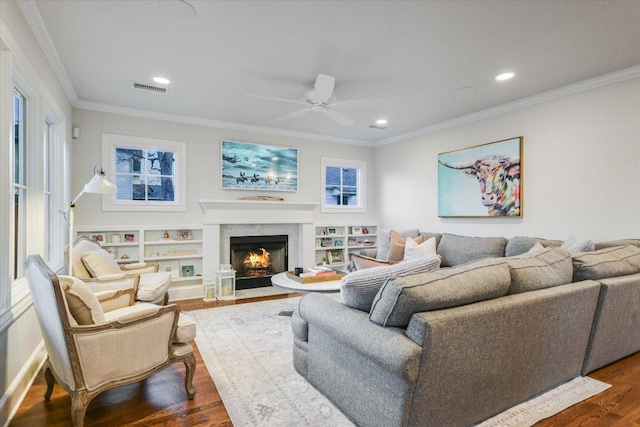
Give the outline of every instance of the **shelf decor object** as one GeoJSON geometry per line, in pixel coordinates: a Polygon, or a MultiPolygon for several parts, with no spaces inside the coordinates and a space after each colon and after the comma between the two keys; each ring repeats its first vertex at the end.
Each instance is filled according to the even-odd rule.
{"type": "Polygon", "coordinates": [[[236,281],[236,271],[232,269],[230,265],[222,265],[220,270],[217,271],[216,293],[216,297],[221,300],[230,300],[235,299],[236,281]]]}
{"type": "MultiPolygon", "coordinates": [[[[69,249],[68,260],[74,260],[73,259],[74,224],[74,213],[75,205],[79,198],[85,193],[102,194],[117,194],[117,187],[106,179],[106,174],[101,166],[98,170],[96,165],[94,168],[94,176],[84,187],[82,191],[68,204],[67,209],[61,212],[64,214],[69,213],[69,249]]],[[[72,262],[70,261],[68,263],[67,273],[69,276],[73,275],[72,266],[72,262]]],[[[105,238],[104,234],[95,234],[103,239],[101,243],[103,243],[105,238]]]]}

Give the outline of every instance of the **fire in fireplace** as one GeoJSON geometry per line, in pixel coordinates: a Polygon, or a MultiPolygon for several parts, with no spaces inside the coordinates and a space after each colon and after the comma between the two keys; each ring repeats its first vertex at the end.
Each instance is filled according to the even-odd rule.
{"type": "Polygon", "coordinates": [[[271,236],[246,236],[230,238],[230,261],[236,273],[236,289],[244,289],[271,286],[271,275],[286,271],[288,267],[288,249],[287,245],[288,235],[273,235],[271,236]]]}

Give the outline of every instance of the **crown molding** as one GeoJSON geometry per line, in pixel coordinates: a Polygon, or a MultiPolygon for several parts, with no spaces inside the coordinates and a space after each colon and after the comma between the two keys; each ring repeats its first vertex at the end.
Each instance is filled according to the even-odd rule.
{"type": "Polygon", "coordinates": [[[78,96],[64,67],[53,42],[50,37],[45,25],[34,1],[32,0],[20,0],[17,4],[30,27],[63,89],[73,106],[78,102],[78,96]]]}
{"type": "Polygon", "coordinates": [[[197,125],[215,128],[259,133],[278,136],[299,138],[362,146],[372,147],[373,143],[369,141],[345,138],[316,134],[259,126],[201,118],[171,114],[104,104],[78,100],[74,107],[87,110],[131,116],[152,119],[197,125]]]}
{"type": "Polygon", "coordinates": [[[560,98],[631,79],[640,77],[640,65],[630,67],[626,68],[571,84],[514,101],[442,122],[437,124],[413,131],[391,137],[378,140],[373,143],[374,146],[382,146],[437,132],[458,126],[478,121],[560,98]]]}

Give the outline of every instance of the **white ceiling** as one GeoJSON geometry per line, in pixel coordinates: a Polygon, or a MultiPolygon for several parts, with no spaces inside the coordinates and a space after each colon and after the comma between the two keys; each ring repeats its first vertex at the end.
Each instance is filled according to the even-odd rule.
{"type": "Polygon", "coordinates": [[[629,67],[636,73],[640,64],[640,1],[228,1],[188,0],[197,12],[196,17],[184,17],[165,0],[121,1],[93,0],[27,0],[21,7],[30,12],[29,22],[40,33],[41,45],[49,36],[63,67],[58,73],[74,106],[124,112],[131,109],[177,116],[230,127],[257,126],[324,136],[338,140],[387,141],[463,116],[629,67]],[[294,111],[300,106],[246,97],[251,94],[300,99],[311,88],[319,72],[336,77],[335,93],[338,99],[383,98],[382,107],[341,109],[357,122],[349,128],[336,123],[323,114],[314,112],[280,123],[273,120],[294,111]],[[166,95],[132,89],[132,81],[157,86],[151,79],[159,74],[172,80],[166,95]],[[499,84],[492,77],[508,69],[517,73],[514,79],[499,84]],[[383,117],[390,121],[387,130],[369,129],[374,120],[383,117]],[[457,89],[470,86],[476,89],[453,93],[457,89]]]}

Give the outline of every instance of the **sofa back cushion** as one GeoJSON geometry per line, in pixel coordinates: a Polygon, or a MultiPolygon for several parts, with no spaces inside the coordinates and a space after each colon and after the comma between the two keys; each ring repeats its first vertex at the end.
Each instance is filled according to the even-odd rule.
{"type": "Polygon", "coordinates": [[[507,294],[514,294],[536,290],[571,283],[573,274],[573,268],[571,260],[571,254],[562,248],[557,247],[553,247],[534,252],[527,253],[514,258],[507,258],[506,261],[509,266],[511,277],[511,285],[507,294]]]}
{"type": "Polygon", "coordinates": [[[594,250],[598,250],[611,247],[631,245],[635,246],[640,248],[640,239],[620,239],[620,240],[597,242],[594,243],[594,250]]]}
{"type": "Polygon", "coordinates": [[[540,242],[545,247],[561,246],[564,242],[559,240],[550,240],[534,237],[516,236],[511,238],[510,238],[505,247],[505,256],[508,257],[517,256],[528,252],[536,243],[540,242]]]}
{"type": "Polygon", "coordinates": [[[572,254],[573,266],[573,282],[585,280],[597,280],[611,277],[628,275],[640,272],[640,248],[631,245],[607,248],[591,252],[578,253],[572,254]]]}
{"type": "Polygon", "coordinates": [[[460,236],[452,234],[444,233],[437,248],[437,252],[442,256],[442,266],[447,267],[466,263],[485,258],[489,258],[504,257],[507,240],[502,237],[478,237],[460,236]]]}
{"type": "Polygon", "coordinates": [[[369,317],[371,321],[384,326],[406,327],[414,313],[448,308],[503,296],[507,293],[511,280],[508,264],[503,260],[490,259],[475,262],[449,269],[397,277],[388,281],[381,287],[374,300],[369,317]]]}
{"type": "Polygon", "coordinates": [[[391,265],[386,265],[360,270],[350,273],[342,278],[341,283],[341,293],[342,303],[353,308],[368,312],[371,308],[374,299],[379,290],[386,281],[396,276],[438,270],[440,263],[439,256],[435,256],[414,259],[405,261],[391,265]]]}

